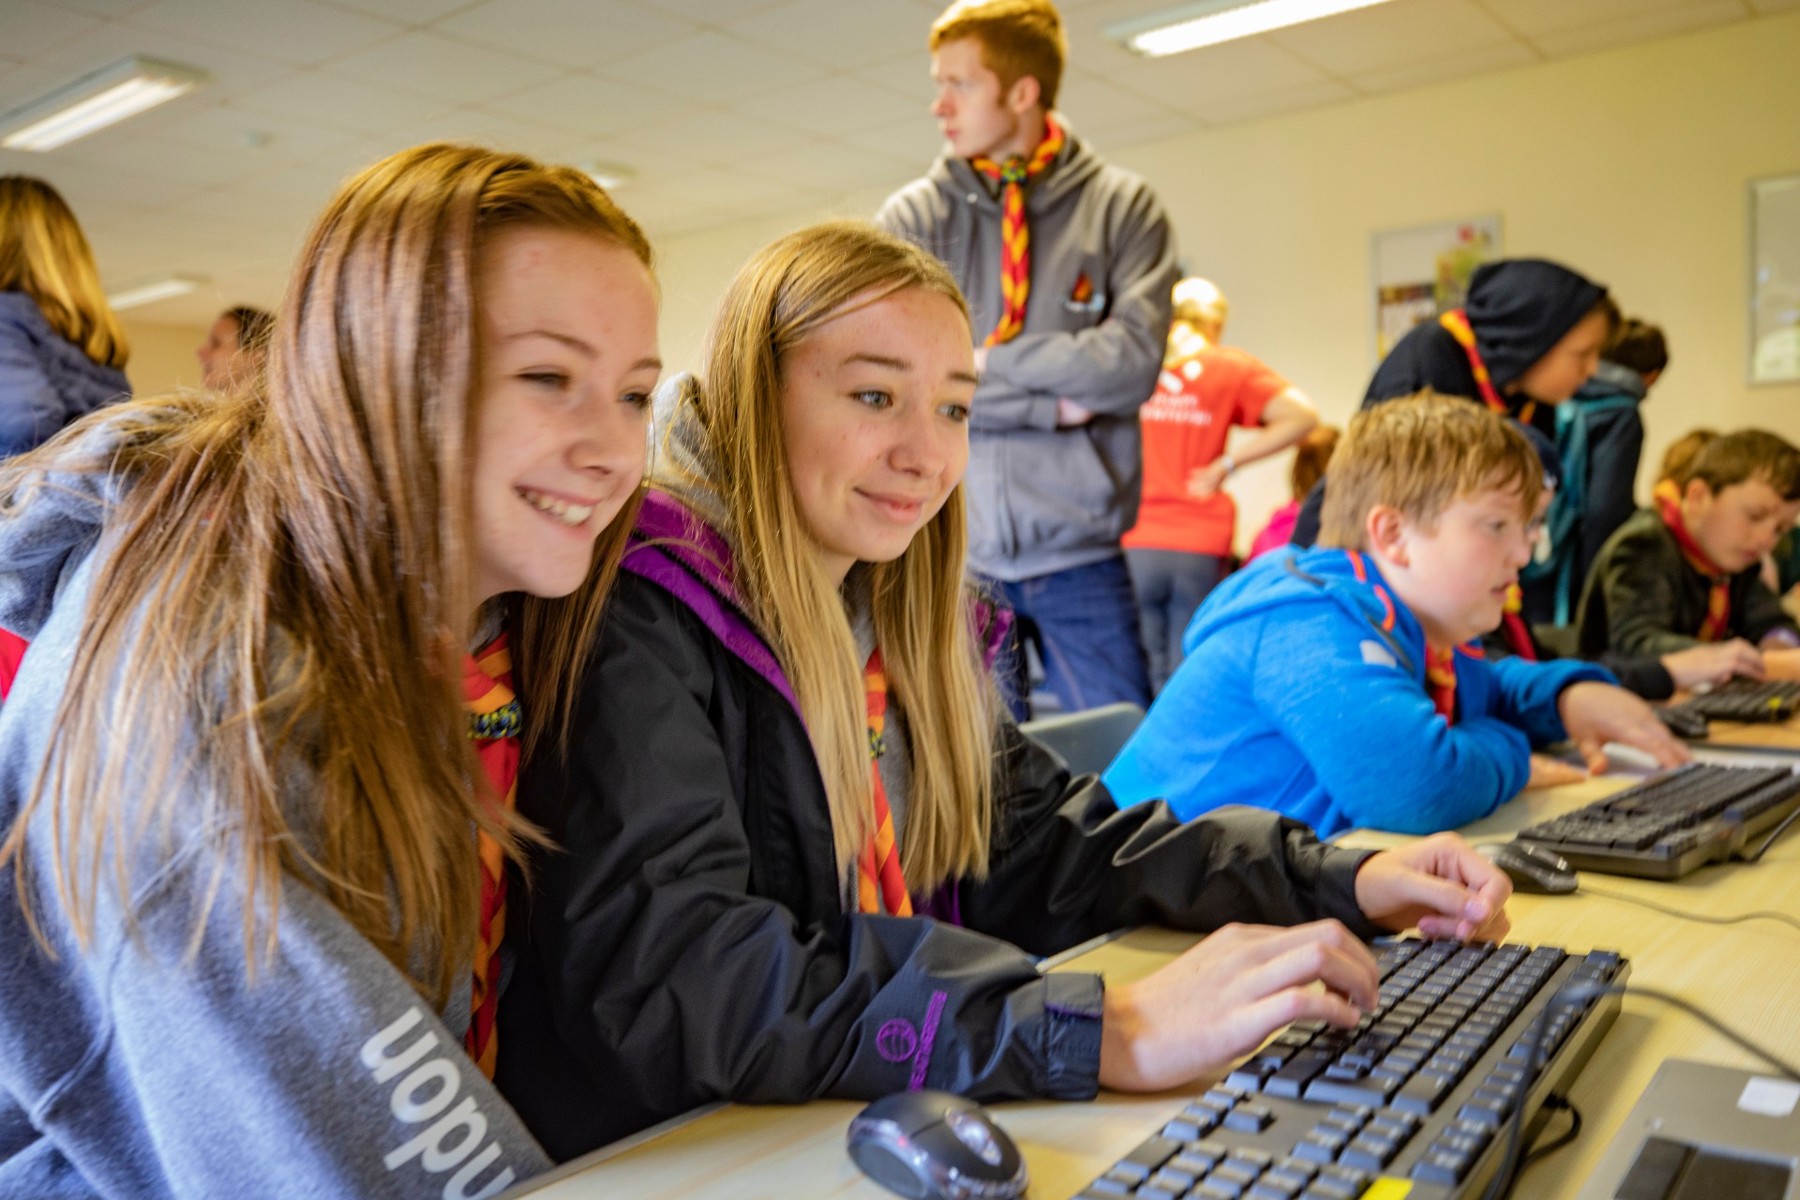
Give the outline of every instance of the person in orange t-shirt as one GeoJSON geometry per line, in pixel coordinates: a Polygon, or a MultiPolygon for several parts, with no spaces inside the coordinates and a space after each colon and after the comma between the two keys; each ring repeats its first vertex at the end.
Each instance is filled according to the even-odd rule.
{"type": "Polygon", "coordinates": [[[1182,660],[1181,636],[1200,603],[1226,572],[1233,545],[1236,505],[1221,485],[1237,467],[1271,456],[1299,442],[1318,422],[1318,413],[1306,396],[1270,367],[1244,351],[1219,345],[1229,306],[1222,292],[1208,280],[1188,277],[1175,286],[1174,315],[1157,392],[1140,410],[1143,435],[1143,482],[1138,522],[1121,540],[1139,606],[1141,628],[1153,687],[1158,690],[1182,660]],[[1260,427],[1260,432],[1226,454],[1226,439],[1232,426],[1260,427]]]}

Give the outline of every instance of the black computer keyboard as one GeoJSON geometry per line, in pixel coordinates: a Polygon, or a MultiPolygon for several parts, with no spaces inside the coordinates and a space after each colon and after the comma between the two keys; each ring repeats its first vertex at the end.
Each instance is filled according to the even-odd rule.
{"type": "Polygon", "coordinates": [[[1800,682],[1733,679],[1680,704],[1669,706],[1673,710],[1691,712],[1704,719],[1744,722],[1782,722],[1794,717],[1800,709],[1800,682]]]}
{"type": "Polygon", "coordinates": [[[1517,838],[1549,847],[1577,869],[1666,880],[1678,878],[1708,863],[1744,857],[1755,850],[1758,836],[1800,807],[1800,775],[1785,767],[1740,767],[1692,763],[1619,792],[1580,809],[1528,827],[1517,838]]]}
{"type": "Polygon", "coordinates": [[[1554,948],[1404,940],[1376,944],[1382,975],[1380,1006],[1351,1031],[1311,1022],[1292,1025],[1078,1194],[1075,1200],[1129,1196],[1143,1200],[1351,1200],[1388,1178],[1372,1195],[1439,1200],[1476,1196],[1504,1159],[1510,1115],[1522,1105],[1524,1128],[1535,1130],[1546,1095],[1565,1090],[1617,1015],[1616,994],[1558,1007],[1546,1025],[1542,1018],[1551,998],[1571,984],[1622,984],[1629,965],[1614,953],[1569,954],[1554,948]]]}

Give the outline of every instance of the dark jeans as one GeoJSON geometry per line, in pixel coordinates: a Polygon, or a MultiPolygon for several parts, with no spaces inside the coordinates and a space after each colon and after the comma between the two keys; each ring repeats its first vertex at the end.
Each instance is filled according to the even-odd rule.
{"type": "Polygon", "coordinates": [[[1151,696],[1139,633],[1137,607],[1123,557],[1009,583],[983,577],[980,581],[1016,613],[1015,631],[994,663],[994,671],[1007,705],[1017,720],[1029,718],[1029,687],[1021,638],[1033,642],[1044,665],[1047,685],[1067,712],[1074,712],[1124,700],[1148,708],[1151,696]]]}
{"type": "Polygon", "coordinates": [[[1186,629],[1198,607],[1227,571],[1227,560],[1220,556],[1167,550],[1127,548],[1124,554],[1136,595],[1143,640],[1152,688],[1159,693],[1183,659],[1182,640],[1186,629]]]}

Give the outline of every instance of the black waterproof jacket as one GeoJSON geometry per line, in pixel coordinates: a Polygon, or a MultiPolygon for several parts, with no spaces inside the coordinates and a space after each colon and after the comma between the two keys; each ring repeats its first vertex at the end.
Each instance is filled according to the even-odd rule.
{"type": "Polygon", "coordinates": [[[1159,802],[1118,810],[1096,777],[1073,778],[1040,746],[1004,723],[996,740],[997,820],[989,875],[918,901],[951,920],[860,915],[843,911],[826,796],[805,730],[778,680],[746,662],[741,638],[719,623],[716,592],[697,594],[703,614],[659,584],[633,574],[629,556],[580,694],[569,761],[547,752],[526,764],[519,783],[519,810],[546,828],[561,850],[539,856],[530,888],[513,890],[508,937],[517,960],[499,1006],[498,1084],[551,1154],[561,1161],[709,1101],[798,1102],[821,1096],[863,1099],[924,1085],[988,1100],[1025,1097],[1088,1098],[1096,1093],[1102,989],[1097,975],[1040,975],[1033,960],[1120,927],[1149,923],[1204,931],[1234,920],[1286,924],[1335,915],[1364,937],[1375,932],[1354,904],[1354,874],[1368,854],[1324,846],[1304,826],[1255,809],[1226,809],[1183,825],[1159,802]]]}

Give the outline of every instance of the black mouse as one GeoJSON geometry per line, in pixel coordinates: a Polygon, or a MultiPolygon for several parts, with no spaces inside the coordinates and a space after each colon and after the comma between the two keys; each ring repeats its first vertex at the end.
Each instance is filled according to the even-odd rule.
{"type": "Polygon", "coordinates": [[[1486,843],[1476,846],[1477,851],[1505,873],[1512,882],[1516,891],[1529,894],[1566,894],[1574,892],[1578,885],[1578,876],[1565,859],[1546,848],[1530,842],[1513,841],[1502,843],[1486,843]]]}
{"type": "Polygon", "coordinates": [[[880,1185],[912,1200],[1012,1200],[1023,1193],[1028,1185],[1028,1170],[1015,1144],[983,1108],[971,1100],[943,1091],[924,1090],[897,1093],[872,1102],[849,1123],[847,1142],[849,1154],[863,1172],[880,1185]]]}

